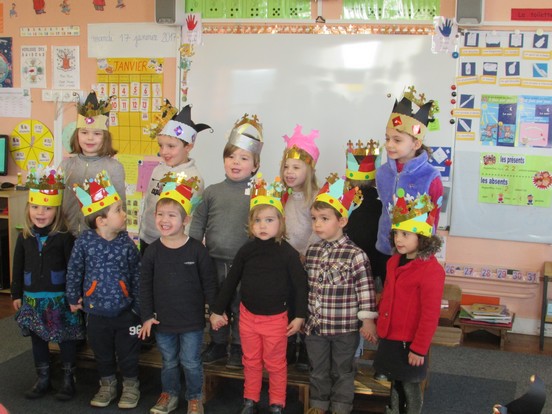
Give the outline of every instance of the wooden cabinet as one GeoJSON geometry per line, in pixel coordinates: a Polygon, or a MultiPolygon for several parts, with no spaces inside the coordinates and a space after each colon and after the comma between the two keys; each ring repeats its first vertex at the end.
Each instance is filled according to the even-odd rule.
{"type": "MultiPolygon", "coordinates": [[[[7,233],[8,249],[9,255],[9,280],[11,281],[12,270],[13,266],[13,254],[18,234],[25,221],[25,208],[28,197],[28,191],[21,191],[9,190],[7,191],[0,191],[0,228],[3,233],[7,233]]],[[[7,260],[7,258],[2,257],[2,260],[7,260]]]]}

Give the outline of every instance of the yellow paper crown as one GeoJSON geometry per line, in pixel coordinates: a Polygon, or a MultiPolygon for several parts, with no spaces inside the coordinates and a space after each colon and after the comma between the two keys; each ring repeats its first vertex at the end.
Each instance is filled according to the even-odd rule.
{"type": "Polygon", "coordinates": [[[379,143],[371,139],[364,145],[361,140],[357,141],[356,148],[351,140],[348,141],[346,154],[347,158],[346,178],[350,180],[360,181],[375,180],[376,168],[376,160],[379,155],[379,143]]]}
{"type": "Polygon", "coordinates": [[[163,103],[159,109],[160,112],[153,115],[153,122],[149,125],[148,130],[148,134],[152,139],[156,137],[162,130],[169,120],[170,121],[178,112],[178,110],[172,106],[168,99],[164,99],[163,103]]]}
{"type": "Polygon", "coordinates": [[[111,183],[107,173],[105,170],[97,174],[95,178],[91,178],[85,181],[81,187],[75,183],[73,189],[81,206],[81,210],[85,217],[113,204],[121,199],[113,185],[111,183]]]}
{"type": "Polygon", "coordinates": [[[46,206],[59,206],[62,204],[63,190],[65,187],[63,174],[61,170],[56,171],[56,170],[52,168],[46,167],[42,169],[32,169],[27,176],[27,181],[25,185],[29,190],[28,202],[32,204],[46,206]]]}
{"type": "Polygon", "coordinates": [[[78,117],[77,118],[77,128],[91,128],[95,129],[108,130],[108,125],[109,117],[105,114],[109,114],[111,107],[111,97],[106,101],[102,100],[98,101],[95,91],[91,91],[83,104],[77,104],[78,117]]]}
{"type": "Polygon", "coordinates": [[[327,178],[325,183],[314,200],[324,202],[335,208],[340,213],[342,217],[348,218],[351,213],[361,204],[363,199],[361,190],[357,187],[349,188],[346,185],[345,180],[339,177],[337,173],[332,173],[327,178]]]}
{"type": "Polygon", "coordinates": [[[262,173],[258,173],[256,177],[252,179],[250,191],[251,198],[250,203],[250,209],[258,205],[269,205],[275,207],[283,216],[284,210],[282,200],[282,196],[285,192],[285,186],[282,182],[279,176],[275,177],[274,182],[268,185],[266,181],[262,178],[262,173]]]}
{"type": "Polygon", "coordinates": [[[178,202],[184,209],[187,215],[191,215],[201,200],[201,197],[196,195],[195,192],[199,190],[199,178],[195,176],[188,178],[184,172],[175,175],[173,172],[169,172],[159,181],[164,183],[163,188],[158,199],[168,198],[178,202]]]}
{"type": "Polygon", "coordinates": [[[392,224],[392,229],[402,230],[418,234],[429,237],[433,234],[433,226],[435,222],[435,217],[438,210],[432,202],[430,196],[427,194],[418,195],[414,200],[411,196],[406,195],[404,189],[398,188],[394,205],[391,210],[392,224]]]}

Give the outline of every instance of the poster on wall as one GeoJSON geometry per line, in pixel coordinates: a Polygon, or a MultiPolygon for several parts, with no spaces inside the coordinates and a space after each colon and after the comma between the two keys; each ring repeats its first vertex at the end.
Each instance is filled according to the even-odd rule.
{"type": "Polygon", "coordinates": [[[525,206],[550,207],[552,196],[552,158],[545,156],[524,155],[486,152],[481,155],[479,189],[479,202],[484,203],[525,206]]]}
{"type": "Polygon", "coordinates": [[[21,86],[24,88],[46,88],[46,56],[47,46],[21,46],[21,86]]]}
{"type": "Polygon", "coordinates": [[[53,46],[52,49],[53,82],[52,89],[80,89],[80,57],[79,46],[53,46]]]}
{"type": "Polygon", "coordinates": [[[160,58],[107,58],[97,60],[97,84],[95,89],[100,99],[105,100],[111,97],[112,107],[109,118],[109,129],[112,135],[115,148],[122,154],[156,155],[158,151],[157,141],[149,136],[149,128],[153,120],[153,116],[160,113],[160,109],[163,99],[163,66],[164,60],[160,58]]]}
{"type": "Polygon", "coordinates": [[[6,37],[2,37],[0,40],[0,87],[13,87],[12,59],[12,38],[6,37]]]}
{"type": "Polygon", "coordinates": [[[552,147],[552,131],[550,127],[552,112],[552,96],[519,96],[520,103],[518,145],[524,147],[552,147]]]}

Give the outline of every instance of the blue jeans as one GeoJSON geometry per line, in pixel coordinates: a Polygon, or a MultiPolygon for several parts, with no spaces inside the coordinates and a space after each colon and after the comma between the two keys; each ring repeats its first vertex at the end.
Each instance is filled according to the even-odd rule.
{"type": "Polygon", "coordinates": [[[180,372],[179,364],[183,366],[186,384],[186,392],[185,396],[186,400],[202,400],[203,370],[201,358],[201,350],[203,338],[203,330],[184,333],[174,333],[156,332],[156,336],[157,346],[162,356],[163,366],[161,371],[162,391],[178,397],[181,391],[180,372]]]}

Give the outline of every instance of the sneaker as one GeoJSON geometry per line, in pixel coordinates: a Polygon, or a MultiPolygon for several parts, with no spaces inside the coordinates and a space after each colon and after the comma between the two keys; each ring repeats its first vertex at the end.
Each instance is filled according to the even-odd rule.
{"type": "Polygon", "coordinates": [[[376,372],[374,375],[374,379],[378,381],[388,381],[388,379],[386,375],[381,373],[376,372]]]}
{"type": "Polygon", "coordinates": [[[227,350],[226,344],[219,344],[212,342],[210,342],[204,352],[202,354],[202,361],[206,364],[210,364],[223,358],[227,357],[227,350]]]}
{"type": "Polygon", "coordinates": [[[96,407],[107,407],[117,396],[117,378],[106,377],[108,378],[100,378],[100,387],[98,391],[90,402],[90,405],[96,407]]]}
{"type": "Polygon", "coordinates": [[[307,414],[326,414],[326,410],[320,408],[314,407],[312,408],[310,408],[307,412],[307,414]]]}
{"type": "Polygon", "coordinates": [[[122,409],[128,409],[135,408],[138,404],[140,396],[140,383],[138,379],[134,378],[123,378],[123,388],[121,397],[118,403],[118,407],[122,409]]]}
{"type": "Polygon", "coordinates": [[[269,408],[269,413],[280,414],[282,414],[284,409],[283,405],[277,404],[271,404],[269,408]]]}
{"type": "Polygon", "coordinates": [[[203,414],[204,412],[203,405],[201,400],[189,400],[188,403],[188,409],[187,414],[203,414]]]}
{"type": "Polygon", "coordinates": [[[177,396],[172,395],[168,393],[162,392],[155,406],[150,409],[150,414],[166,414],[176,410],[179,400],[177,396]]]}
{"type": "Polygon", "coordinates": [[[241,345],[232,344],[230,350],[230,351],[226,365],[226,368],[233,369],[242,369],[243,367],[242,359],[243,355],[241,345]]]}
{"type": "Polygon", "coordinates": [[[306,346],[304,343],[300,343],[299,350],[296,364],[295,365],[296,369],[300,371],[308,371],[309,369],[309,361],[306,346]]]}

